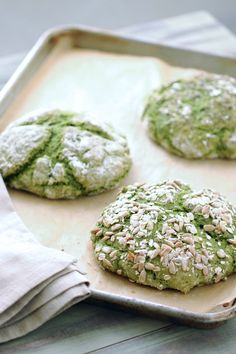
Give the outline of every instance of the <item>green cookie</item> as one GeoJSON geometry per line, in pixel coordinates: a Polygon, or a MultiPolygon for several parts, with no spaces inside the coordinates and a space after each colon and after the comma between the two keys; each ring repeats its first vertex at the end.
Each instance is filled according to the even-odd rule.
{"type": "Polygon", "coordinates": [[[51,199],[72,199],[84,195],[97,194],[116,187],[129,171],[131,164],[127,142],[125,137],[119,134],[108,124],[99,125],[89,120],[81,114],[55,110],[15,121],[0,136],[0,172],[8,185],[14,188],[24,190],[51,199]]]}
{"type": "Polygon", "coordinates": [[[148,118],[148,128],[150,136],[160,145],[169,151],[177,155],[192,159],[212,159],[219,158],[236,159],[236,80],[230,77],[210,74],[205,74],[186,80],[178,80],[159,90],[155,90],[148,99],[144,112],[144,118],[148,118]]]}
{"type": "Polygon", "coordinates": [[[219,282],[235,271],[236,239],[235,235],[236,219],[236,210],[219,194],[209,189],[198,192],[194,192],[189,186],[176,181],[155,184],[132,185],[125,187],[114,202],[106,207],[98,221],[95,229],[91,231],[92,242],[94,246],[96,259],[103,268],[128,278],[132,281],[159,289],[172,288],[187,294],[193,287],[219,282]]]}

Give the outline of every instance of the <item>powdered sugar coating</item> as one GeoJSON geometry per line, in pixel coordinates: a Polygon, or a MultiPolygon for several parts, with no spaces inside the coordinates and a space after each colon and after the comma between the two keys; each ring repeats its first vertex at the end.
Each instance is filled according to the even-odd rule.
{"type": "Polygon", "coordinates": [[[3,176],[6,177],[11,174],[17,172],[18,169],[30,159],[31,155],[39,149],[49,138],[49,132],[47,127],[42,126],[32,125],[30,126],[13,126],[2,134],[0,138],[0,170],[3,176]]]}
{"type": "MultiPolygon", "coordinates": [[[[87,191],[92,192],[100,187],[109,188],[110,181],[111,179],[115,180],[120,173],[120,171],[127,170],[130,161],[123,157],[128,154],[127,146],[123,137],[117,135],[116,139],[106,139],[102,136],[96,135],[88,131],[81,131],[73,127],[65,128],[63,139],[63,144],[64,148],[62,152],[69,164],[76,180],[84,186],[86,186],[87,191]]],[[[118,179],[117,184],[120,183],[118,179]]]]}
{"type": "Polygon", "coordinates": [[[34,184],[45,185],[45,184],[52,185],[59,182],[63,182],[64,181],[65,173],[66,173],[64,167],[62,163],[56,163],[54,167],[52,167],[52,163],[49,157],[45,155],[45,156],[41,157],[36,160],[35,168],[33,174],[33,182],[34,184]]]}
{"type": "Polygon", "coordinates": [[[131,163],[126,139],[107,124],[98,125],[97,123],[87,120],[85,115],[68,112],[56,111],[51,111],[20,119],[12,124],[8,128],[0,137],[0,171],[8,184],[17,189],[23,189],[51,199],[68,198],[74,198],[84,194],[96,194],[108,189],[116,187],[129,170],[131,163]]]}

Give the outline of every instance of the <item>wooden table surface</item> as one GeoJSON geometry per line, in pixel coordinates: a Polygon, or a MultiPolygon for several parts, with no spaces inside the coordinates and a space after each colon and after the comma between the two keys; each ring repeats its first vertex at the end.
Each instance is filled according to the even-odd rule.
{"type": "MultiPolygon", "coordinates": [[[[161,320],[131,313],[102,305],[100,306],[84,302],[76,305],[40,328],[22,338],[0,345],[0,353],[51,354],[59,354],[63,353],[76,354],[89,352],[106,354],[107,353],[161,353],[193,353],[217,353],[221,354],[236,353],[236,342],[235,338],[236,324],[236,318],[215,329],[195,329],[173,323],[167,320],[161,320]]],[[[11,57],[0,59],[0,86],[3,86],[15,69],[22,58],[23,55],[16,55],[11,57]]],[[[234,38],[228,39],[229,46],[232,50],[230,54],[236,50],[232,45],[234,38]]],[[[226,37],[222,44],[226,45],[226,37]]]]}

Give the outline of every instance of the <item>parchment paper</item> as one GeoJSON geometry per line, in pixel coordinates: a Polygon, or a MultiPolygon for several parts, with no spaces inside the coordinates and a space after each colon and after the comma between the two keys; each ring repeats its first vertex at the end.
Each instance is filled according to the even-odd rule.
{"type": "MultiPolygon", "coordinates": [[[[150,140],[145,130],[145,124],[140,120],[145,98],[152,89],[177,78],[195,75],[197,71],[171,67],[156,59],[107,54],[102,52],[88,51],[58,47],[50,55],[30,81],[1,120],[0,125],[1,131],[11,121],[32,110],[56,108],[90,112],[100,121],[109,121],[118,129],[127,135],[133,161],[132,169],[123,184],[138,182],[160,182],[170,178],[179,179],[190,184],[196,190],[206,187],[214,188],[228,197],[230,201],[236,203],[236,186],[235,182],[236,162],[232,161],[189,161],[169,154],[150,140]]],[[[85,270],[93,288],[114,293],[197,312],[206,312],[225,302],[229,302],[236,297],[236,275],[231,276],[227,281],[213,285],[195,289],[186,295],[170,290],[160,291],[132,283],[119,276],[100,269],[95,261],[90,241],[90,229],[94,227],[96,221],[104,207],[115,199],[118,189],[92,197],[85,197],[72,201],[53,201],[42,199],[24,192],[10,191],[15,208],[27,226],[44,245],[59,248],[78,257],[80,265],[85,270]]]]}

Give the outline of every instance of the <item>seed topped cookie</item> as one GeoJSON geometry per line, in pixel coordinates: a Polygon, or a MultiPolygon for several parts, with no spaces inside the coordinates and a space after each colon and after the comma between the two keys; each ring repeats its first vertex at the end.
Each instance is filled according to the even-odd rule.
{"type": "Polygon", "coordinates": [[[173,82],[159,90],[155,90],[148,99],[144,112],[144,116],[148,121],[148,130],[152,139],[167,150],[177,155],[193,159],[212,159],[219,158],[236,159],[236,79],[227,76],[211,74],[203,74],[187,80],[180,80],[173,82]]]}
{"type": "Polygon", "coordinates": [[[11,124],[0,136],[0,172],[8,185],[14,188],[28,191],[49,199],[72,199],[84,195],[97,194],[103,191],[116,187],[129,171],[131,162],[126,138],[114,130],[110,125],[94,123],[83,114],[56,110],[20,119],[11,124]]]}
{"type": "Polygon", "coordinates": [[[170,288],[179,290],[184,293],[189,292],[193,287],[219,282],[235,271],[236,239],[235,235],[236,219],[236,212],[233,206],[217,192],[207,189],[195,193],[189,186],[177,181],[171,181],[158,184],[138,184],[125,187],[117,197],[115,201],[106,207],[98,221],[95,229],[91,231],[96,259],[103,268],[128,278],[132,281],[160,289],[170,288]]]}

